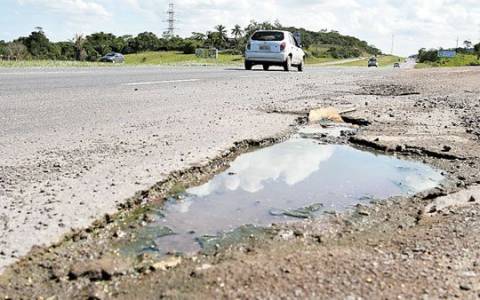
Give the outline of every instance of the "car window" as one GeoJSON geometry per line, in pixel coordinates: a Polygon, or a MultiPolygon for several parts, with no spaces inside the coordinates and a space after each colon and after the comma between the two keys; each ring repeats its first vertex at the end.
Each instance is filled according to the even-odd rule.
{"type": "Polygon", "coordinates": [[[299,46],[295,38],[291,33],[290,36],[290,37],[292,44],[296,46],[296,47],[300,47],[299,46]]]}
{"type": "Polygon", "coordinates": [[[301,48],[301,47],[296,38],[294,38],[296,37],[292,35],[293,42],[296,47],[301,48]]]}
{"type": "Polygon", "coordinates": [[[284,39],[284,34],[283,32],[263,31],[261,32],[257,32],[253,35],[251,39],[255,41],[283,41],[284,39]]]}

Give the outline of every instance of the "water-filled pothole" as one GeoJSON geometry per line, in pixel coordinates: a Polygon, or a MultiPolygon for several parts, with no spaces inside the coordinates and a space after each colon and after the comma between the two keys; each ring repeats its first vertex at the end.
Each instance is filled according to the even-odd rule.
{"type": "Polygon", "coordinates": [[[296,137],[282,143],[241,155],[231,163],[229,168],[206,183],[189,189],[184,193],[168,200],[164,206],[158,208],[153,221],[138,232],[135,239],[124,248],[125,251],[136,253],[146,252],[169,253],[181,252],[188,253],[200,250],[200,242],[204,237],[232,230],[246,224],[262,226],[304,218],[314,218],[328,211],[343,211],[360,203],[368,204],[373,199],[386,199],[394,196],[411,195],[436,187],[444,179],[440,172],[424,164],[358,150],[346,145],[325,145],[314,139],[296,137]]]}

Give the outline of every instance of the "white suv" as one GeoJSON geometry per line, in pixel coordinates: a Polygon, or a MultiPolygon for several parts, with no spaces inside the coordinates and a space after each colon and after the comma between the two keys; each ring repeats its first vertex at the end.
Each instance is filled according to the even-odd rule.
{"type": "Polygon", "coordinates": [[[279,66],[283,66],[285,71],[290,71],[292,66],[296,66],[299,72],[302,72],[304,68],[305,58],[305,53],[290,31],[261,30],[254,33],[247,43],[245,55],[245,70],[251,70],[254,65],[263,65],[263,70],[268,70],[270,66],[274,65],[279,66]]]}

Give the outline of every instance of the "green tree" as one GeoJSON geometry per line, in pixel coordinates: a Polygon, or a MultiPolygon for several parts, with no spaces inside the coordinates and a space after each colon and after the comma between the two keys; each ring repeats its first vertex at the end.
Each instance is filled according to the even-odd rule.
{"type": "Polygon", "coordinates": [[[244,32],[241,26],[237,24],[238,25],[235,25],[231,32],[235,39],[235,46],[237,50],[239,50],[241,49],[243,34],[244,32]]]}
{"type": "Polygon", "coordinates": [[[463,44],[464,44],[465,48],[468,49],[472,48],[472,44],[473,45],[471,41],[465,40],[463,44]]]}
{"type": "Polygon", "coordinates": [[[477,55],[477,59],[479,59],[480,61],[480,43],[479,43],[475,45],[474,48],[475,54],[477,55]]]}
{"type": "Polygon", "coordinates": [[[134,38],[134,44],[133,49],[134,47],[135,52],[154,51],[158,50],[160,45],[160,41],[159,39],[154,33],[150,32],[145,32],[137,35],[138,36],[134,38]]]}
{"type": "Polygon", "coordinates": [[[226,40],[227,38],[227,28],[223,25],[220,24],[220,25],[215,26],[215,29],[219,36],[222,40],[226,40]]]}
{"type": "Polygon", "coordinates": [[[54,44],[55,48],[57,48],[58,54],[57,59],[64,60],[75,60],[76,58],[75,44],[71,41],[67,41],[69,42],[59,42],[54,44]]]}
{"type": "Polygon", "coordinates": [[[56,48],[51,44],[49,40],[46,36],[41,27],[36,28],[37,31],[33,31],[28,37],[23,40],[24,45],[26,46],[28,51],[33,58],[44,59],[55,59],[58,54],[59,54],[56,48]]]}
{"type": "Polygon", "coordinates": [[[87,52],[88,58],[90,60],[96,60],[102,56],[106,55],[110,52],[114,51],[118,52],[122,50],[123,46],[116,43],[120,40],[116,36],[110,33],[98,32],[87,36],[84,46],[87,52]]]}
{"type": "Polygon", "coordinates": [[[167,39],[160,39],[160,42],[162,50],[177,51],[182,51],[183,49],[184,44],[184,40],[181,38],[177,36],[172,36],[174,37],[170,37],[167,39]]]}
{"type": "Polygon", "coordinates": [[[205,46],[209,47],[219,48],[223,47],[224,42],[218,32],[207,31],[206,34],[205,46]]]}
{"type": "Polygon", "coordinates": [[[192,32],[191,37],[188,39],[204,42],[206,39],[206,34],[197,32],[192,32]]]}
{"type": "Polygon", "coordinates": [[[424,48],[423,48],[419,50],[418,55],[418,60],[420,63],[429,62],[437,62],[439,59],[438,54],[438,50],[434,49],[427,50],[424,48]]]}
{"type": "Polygon", "coordinates": [[[196,51],[196,49],[201,47],[201,42],[197,40],[191,39],[187,39],[183,41],[185,42],[184,43],[182,47],[182,50],[184,54],[194,54],[196,51]]]}
{"type": "Polygon", "coordinates": [[[0,55],[7,55],[7,43],[5,41],[1,40],[0,41],[0,55]]]}
{"type": "Polygon", "coordinates": [[[209,38],[211,41],[213,46],[217,48],[225,48],[227,41],[228,37],[227,36],[227,28],[223,25],[218,25],[214,27],[215,31],[210,33],[209,38]]]}
{"type": "Polygon", "coordinates": [[[243,30],[240,25],[236,24],[238,25],[235,25],[231,32],[232,34],[235,38],[237,40],[242,37],[244,31],[243,30]]]}

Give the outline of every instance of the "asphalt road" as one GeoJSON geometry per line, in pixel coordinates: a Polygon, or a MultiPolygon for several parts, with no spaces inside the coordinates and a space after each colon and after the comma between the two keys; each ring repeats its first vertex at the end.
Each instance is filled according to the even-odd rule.
{"type": "Polygon", "coordinates": [[[268,72],[216,67],[142,68],[111,67],[103,68],[0,69],[0,270],[26,253],[33,245],[53,243],[71,229],[87,226],[106,213],[114,212],[117,205],[138,191],[150,187],[172,171],[207,161],[240,140],[268,137],[289,129],[295,118],[291,115],[266,113],[269,109],[305,109],[342,102],[349,106],[348,97],[357,87],[359,82],[377,80],[401,71],[389,69],[372,70],[356,68],[308,68],[305,73],[273,71],[268,72]]]}

